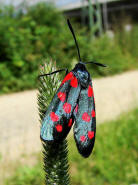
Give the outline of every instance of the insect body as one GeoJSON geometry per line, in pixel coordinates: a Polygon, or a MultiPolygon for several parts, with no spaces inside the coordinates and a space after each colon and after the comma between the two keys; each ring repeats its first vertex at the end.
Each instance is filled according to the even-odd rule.
{"type": "MultiPolygon", "coordinates": [[[[68,19],[68,24],[71,31],[73,35],[77,48],[79,58],[79,62],[71,72],[67,73],[55,95],[52,100],[47,110],[44,118],[42,123],[40,136],[43,141],[56,142],[60,142],[66,137],[69,132],[71,128],[73,123],[75,122],[74,127],[74,136],[77,146],[79,152],[82,156],[87,157],[91,154],[94,144],[96,131],[96,127],[95,106],[94,97],[92,83],[90,75],[85,66],[87,63],[82,62],[80,56],[78,45],[76,40],[75,35],[69,20],[68,19]]],[[[92,63],[105,67],[105,65],[94,62],[87,62],[92,63]]],[[[50,74],[52,74],[60,71],[56,71],[50,74]]],[[[47,75],[49,74],[44,74],[47,75]]],[[[40,75],[43,76],[45,75],[40,75]]]]}

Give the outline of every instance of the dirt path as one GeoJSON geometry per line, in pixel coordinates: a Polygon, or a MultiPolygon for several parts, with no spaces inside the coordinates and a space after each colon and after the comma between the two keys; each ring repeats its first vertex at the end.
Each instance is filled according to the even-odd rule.
{"type": "MultiPolygon", "coordinates": [[[[0,162],[19,158],[23,154],[27,155],[36,152],[40,151],[41,148],[39,136],[40,129],[39,128],[39,120],[37,108],[37,91],[33,90],[34,91],[27,91],[10,95],[5,95],[0,97],[0,152],[1,158],[0,162]]],[[[138,106],[138,71],[128,72],[123,74],[114,76],[115,77],[110,77],[99,79],[94,80],[93,84],[96,104],[96,108],[97,124],[98,124],[104,121],[109,120],[116,118],[119,114],[132,108],[138,106]]]]}

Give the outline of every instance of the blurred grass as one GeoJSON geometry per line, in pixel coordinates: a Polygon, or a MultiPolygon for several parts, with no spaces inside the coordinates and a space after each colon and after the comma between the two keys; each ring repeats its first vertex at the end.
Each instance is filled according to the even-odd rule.
{"type": "MultiPolygon", "coordinates": [[[[78,153],[75,144],[73,137],[69,138],[69,159],[71,166],[70,171],[72,182],[71,184],[76,185],[123,185],[138,184],[138,159],[137,155],[138,151],[138,108],[130,112],[122,115],[116,120],[108,122],[98,126],[97,129],[96,141],[94,151],[92,155],[87,159],[82,158],[78,153]]],[[[5,185],[42,185],[44,180],[43,170],[42,169],[42,165],[38,160],[38,164],[32,167],[25,166],[21,166],[15,171],[13,176],[7,179],[6,180],[5,185]]]]}

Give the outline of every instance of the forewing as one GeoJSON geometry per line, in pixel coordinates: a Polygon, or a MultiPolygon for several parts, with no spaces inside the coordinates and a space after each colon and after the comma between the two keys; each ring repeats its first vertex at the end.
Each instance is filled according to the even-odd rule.
{"type": "Polygon", "coordinates": [[[78,103],[76,106],[73,114],[75,119],[74,130],[74,136],[77,146],[79,152],[82,156],[87,157],[90,155],[94,146],[96,130],[96,126],[95,109],[95,105],[93,92],[92,83],[91,81],[86,89],[81,89],[80,94],[78,99],[78,103]]]}
{"type": "Polygon", "coordinates": [[[57,91],[50,104],[47,111],[46,112],[44,119],[42,122],[41,131],[40,136],[42,140],[47,141],[59,141],[65,138],[70,130],[73,122],[74,121],[72,117],[73,111],[77,101],[80,91],[80,84],[79,84],[77,79],[73,74],[71,71],[70,73],[68,73],[62,82],[61,85],[57,91]]]}

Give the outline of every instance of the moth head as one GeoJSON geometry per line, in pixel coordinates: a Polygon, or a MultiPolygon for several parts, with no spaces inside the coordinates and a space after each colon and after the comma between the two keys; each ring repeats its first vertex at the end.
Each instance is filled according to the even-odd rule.
{"type": "Polygon", "coordinates": [[[89,82],[90,78],[90,76],[84,64],[82,63],[84,62],[80,62],[77,64],[76,65],[73,71],[75,72],[75,74],[79,81],[82,87],[84,88],[88,87],[89,82]]]}

